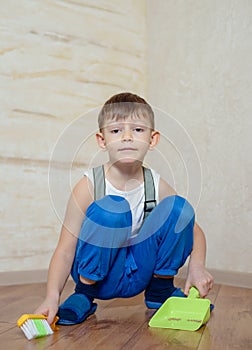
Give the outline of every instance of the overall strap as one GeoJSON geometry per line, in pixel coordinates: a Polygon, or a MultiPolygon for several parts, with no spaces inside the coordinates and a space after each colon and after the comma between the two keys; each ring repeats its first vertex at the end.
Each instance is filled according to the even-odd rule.
{"type": "MultiPolygon", "coordinates": [[[[144,209],[144,219],[146,218],[156,205],[155,192],[155,187],[153,177],[150,169],[143,167],[144,183],[145,198],[144,209]]],[[[102,165],[97,167],[93,168],[94,186],[94,200],[96,200],[100,199],[105,196],[106,193],[105,188],[105,181],[104,166],[102,165]]]]}
{"type": "Polygon", "coordinates": [[[144,175],[144,184],[145,194],[144,213],[144,219],[146,219],[146,218],[154,208],[156,206],[155,191],[155,187],[153,177],[150,169],[143,167],[144,175]]]}
{"type": "Polygon", "coordinates": [[[105,181],[104,168],[102,164],[101,166],[100,166],[93,168],[94,186],[94,200],[96,200],[100,199],[105,196],[105,181]]]}

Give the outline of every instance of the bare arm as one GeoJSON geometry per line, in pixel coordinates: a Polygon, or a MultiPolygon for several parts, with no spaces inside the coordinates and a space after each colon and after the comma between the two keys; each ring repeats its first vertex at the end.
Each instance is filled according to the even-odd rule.
{"type": "Polygon", "coordinates": [[[34,313],[44,314],[48,316],[48,323],[52,322],[57,312],[61,293],[64,287],[70,273],[74,257],[78,237],[81,225],[85,215],[86,210],[93,200],[92,196],[89,191],[88,181],[85,176],[75,187],[71,195],[69,200],[63,225],[62,226],[61,232],[58,244],[55,250],[51,260],[48,273],[47,292],[45,300],[37,309],[34,313]]]}
{"type": "MultiPolygon", "coordinates": [[[[206,296],[213,285],[213,278],[210,273],[206,270],[205,266],[206,250],[206,241],[204,233],[200,227],[196,222],[194,228],[194,238],[193,249],[191,253],[189,262],[188,271],[184,292],[187,296],[192,285],[193,286],[197,287],[202,298],[206,296]]],[[[176,193],[174,189],[170,186],[162,179],[160,181],[159,196],[160,200],[168,196],[175,195],[176,193]]]]}
{"type": "Polygon", "coordinates": [[[213,278],[211,274],[205,269],[206,247],[206,243],[205,236],[202,230],[196,222],[194,228],[194,240],[193,249],[191,253],[188,268],[188,272],[185,287],[185,294],[188,295],[190,288],[193,286],[197,287],[202,298],[206,296],[213,285],[213,278]]]}
{"type": "Polygon", "coordinates": [[[160,178],[159,185],[159,199],[160,201],[166,197],[178,194],[176,192],[164,179],[160,178]]]}

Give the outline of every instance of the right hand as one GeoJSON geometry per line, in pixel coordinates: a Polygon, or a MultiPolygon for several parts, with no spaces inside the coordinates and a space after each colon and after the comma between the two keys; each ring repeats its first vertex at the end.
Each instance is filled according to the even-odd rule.
{"type": "Polygon", "coordinates": [[[33,312],[36,314],[41,314],[47,316],[47,320],[50,325],[53,321],[57,313],[58,309],[58,301],[50,299],[51,298],[46,298],[42,304],[33,312]]]}

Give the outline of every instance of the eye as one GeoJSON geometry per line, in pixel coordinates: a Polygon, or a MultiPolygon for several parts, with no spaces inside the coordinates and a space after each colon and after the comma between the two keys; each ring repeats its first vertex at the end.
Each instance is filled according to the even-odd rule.
{"type": "Polygon", "coordinates": [[[118,128],[116,128],[109,131],[113,134],[116,134],[120,132],[120,129],[118,128]]]}
{"type": "Polygon", "coordinates": [[[145,131],[144,128],[140,127],[136,127],[134,130],[138,133],[144,132],[145,131]]]}

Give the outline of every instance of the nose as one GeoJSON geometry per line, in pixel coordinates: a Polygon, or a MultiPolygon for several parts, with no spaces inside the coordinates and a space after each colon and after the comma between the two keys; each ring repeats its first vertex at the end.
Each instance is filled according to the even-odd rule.
{"type": "Polygon", "coordinates": [[[123,131],[122,137],[122,141],[131,141],[133,140],[132,133],[130,129],[127,129],[123,131]]]}

